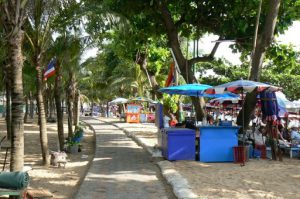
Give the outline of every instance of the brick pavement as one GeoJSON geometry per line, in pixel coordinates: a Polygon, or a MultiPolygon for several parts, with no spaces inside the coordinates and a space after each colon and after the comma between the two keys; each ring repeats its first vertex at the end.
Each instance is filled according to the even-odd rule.
{"type": "Polygon", "coordinates": [[[170,187],[163,182],[159,168],[153,163],[150,155],[143,148],[139,146],[131,139],[126,136],[123,131],[116,127],[92,118],[83,118],[83,121],[89,124],[94,128],[96,136],[96,145],[95,156],[90,168],[76,196],[76,199],[85,199],[89,198],[94,199],[162,199],[169,199],[176,198],[170,190],[170,187]]]}

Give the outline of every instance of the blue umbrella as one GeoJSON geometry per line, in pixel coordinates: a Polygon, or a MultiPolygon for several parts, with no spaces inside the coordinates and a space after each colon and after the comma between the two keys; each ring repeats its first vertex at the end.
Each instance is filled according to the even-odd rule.
{"type": "Polygon", "coordinates": [[[185,84],[183,85],[182,85],[166,87],[159,89],[160,92],[165,93],[172,95],[175,94],[180,95],[184,95],[198,97],[207,97],[211,98],[222,97],[238,97],[238,95],[232,93],[214,94],[207,94],[203,91],[209,88],[212,88],[212,86],[204,84],[185,84]]]}

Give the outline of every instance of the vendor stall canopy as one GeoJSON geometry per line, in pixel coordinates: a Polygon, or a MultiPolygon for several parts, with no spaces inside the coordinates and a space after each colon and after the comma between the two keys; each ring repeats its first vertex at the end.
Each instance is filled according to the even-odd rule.
{"type": "Polygon", "coordinates": [[[128,102],[128,99],[124,98],[117,98],[109,102],[109,104],[123,104],[128,102]]]}
{"type": "Polygon", "coordinates": [[[211,98],[222,97],[240,97],[237,95],[232,93],[214,94],[208,94],[204,93],[204,91],[210,88],[212,88],[212,86],[204,84],[185,84],[183,85],[182,85],[166,87],[159,89],[160,92],[165,93],[172,95],[174,94],[181,95],[191,96],[198,97],[207,97],[211,98]]]}
{"type": "Polygon", "coordinates": [[[149,98],[145,97],[133,97],[135,98],[131,98],[127,101],[132,102],[146,102],[153,103],[153,104],[157,103],[157,102],[149,98]]]}
{"type": "Polygon", "coordinates": [[[205,93],[210,94],[217,94],[229,92],[238,93],[246,93],[251,92],[256,89],[257,89],[257,92],[260,92],[266,90],[272,92],[276,91],[281,90],[281,88],[268,84],[260,82],[257,82],[249,80],[239,80],[231,82],[230,82],[213,87],[205,90],[205,93]]]}

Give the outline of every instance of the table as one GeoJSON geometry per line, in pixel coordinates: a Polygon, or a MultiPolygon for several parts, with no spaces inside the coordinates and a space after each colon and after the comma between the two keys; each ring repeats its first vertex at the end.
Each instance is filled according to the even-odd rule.
{"type": "Polygon", "coordinates": [[[200,128],[199,126],[200,134],[199,160],[202,162],[234,162],[233,147],[238,146],[238,138],[237,134],[240,127],[238,126],[201,126],[200,128]]]}

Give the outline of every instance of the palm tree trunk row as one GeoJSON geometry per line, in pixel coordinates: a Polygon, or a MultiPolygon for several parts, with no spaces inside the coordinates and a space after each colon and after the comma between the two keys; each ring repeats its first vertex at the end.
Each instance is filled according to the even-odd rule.
{"type": "Polygon", "coordinates": [[[24,31],[20,30],[9,39],[9,49],[11,68],[12,79],[11,84],[12,87],[10,88],[11,92],[11,111],[12,115],[11,120],[12,124],[11,125],[12,130],[11,143],[11,158],[10,171],[20,171],[23,169],[24,161],[24,120],[23,115],[24,117],[23,110],[24,103],[23,90],[23,80],[22,75],[23,61],[22,50],[21,48],[24,36],[24,31]]]}
{"type": "Polygon", "coordinates": [[[37,103],[38,113],[38,117],[40,132],[40,139],[42,155],[43,165],[49,165],[50,163],[48,147],[48,141],[46,125],[46,117],[44,105],[44,101],[42,91],[42,72],[40,67],[40,62],[37,58],[36,60],[37,70],[37,74],[36,79],[37,83],[36,87],[37,91],[37,103]]]}

